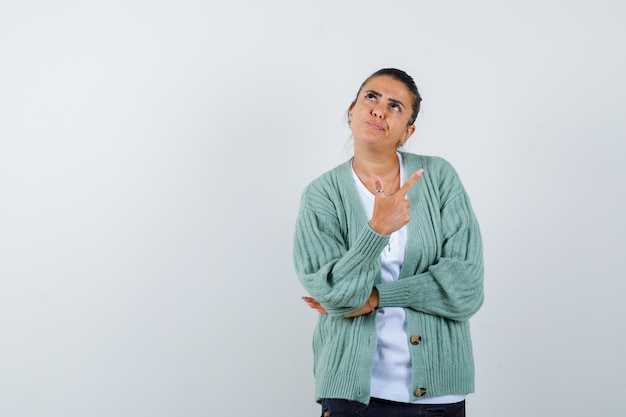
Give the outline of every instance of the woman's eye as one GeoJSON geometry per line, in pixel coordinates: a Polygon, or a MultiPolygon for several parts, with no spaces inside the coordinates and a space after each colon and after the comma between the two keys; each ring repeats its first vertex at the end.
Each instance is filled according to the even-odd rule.
{"type": "Polygon", "coordinates": [[[391,106],[390,107],[395,111],[400,111],[401,109],[400,105],[393,103],[389,105],[391,106]]]}
{"type": "Polygon", "coordinates": [[[376,100],[376,96],[375,95],[371,93],[367,93],[365,96],[366,99],[371,101],[375,101],[376,100]]]}

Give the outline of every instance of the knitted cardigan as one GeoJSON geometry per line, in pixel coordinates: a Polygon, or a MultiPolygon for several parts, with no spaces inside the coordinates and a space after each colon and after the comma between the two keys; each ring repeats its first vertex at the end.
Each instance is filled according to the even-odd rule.
{"type": "Polygon", "coordinates": [[[380,255],[390,237],[376,233],[370,228],[352,176],[350,160],[320,176],[304,189],[295,229],[293,258],[296,271],[302,285],[310,295],[321,303],[328,313],[320,315],[313,335],[314,369],[317,402],[322,398],[338,398],[369,403],[371,370],[377,346],[375,312],[347,319],[344,315],[364,305],[375,286],[379,294],[379,307],[405,307],[407,324],[407,340],[412,360],[412,400],[451,394],[466,394],[474,391],[474,365],[468,320],[483,304],[483,258],[480,231],[468,197],[454,169],[442,158],[418,155],[402,152],[407,176],[423,167],[425,172],[406,195],[411,203],[406,252],[398,281],[381,282],[380,255]]]}

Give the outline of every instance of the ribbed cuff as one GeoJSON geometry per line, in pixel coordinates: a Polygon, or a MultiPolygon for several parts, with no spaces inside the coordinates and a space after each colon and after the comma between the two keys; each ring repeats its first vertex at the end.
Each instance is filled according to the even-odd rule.
{"type": "Polygon", "coordinates": [[[367,224],[351,249],[362,255],[364,259],[368,259],[372,257],[378,257],[383,249],[387,244],[389,240],[389,236],[380,234],[375,231],[367,224]]]}

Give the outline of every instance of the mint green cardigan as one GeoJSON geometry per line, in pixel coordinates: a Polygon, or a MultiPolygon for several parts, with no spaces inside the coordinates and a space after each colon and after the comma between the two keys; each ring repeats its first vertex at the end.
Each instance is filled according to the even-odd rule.
{"type": "Polygon", "coordinates": [[[407,176],[424,167],[424,173],[406,196],[411,202],[407,245],[404,262],[398,281],[381,283],[380,254],[388,242],[388,236],[380,235],[371,229],[353,180],[350,160],[319,177],[306,187],[303,193],[295,230],[293,257],[296,271],[301,283],[308,293],[322,304],[329,314],[320,315],[313,335],[314,369],[317,402],[322,398],[339,398],[368,403],[370,398],[370,380],[373,361],[377,346],[375,312],[353,318],[343,318],[346,314],[363,306],[375,286],[379,294],[379,307],[395,306],[405,308],[407,321],[407,339],[412,359],[412,400],[450,394],[466,394],[474,391],[474,365],[468,320],[483,304],[483,258],[480,231],[468,197],[454,169],[443,158],[402,153],[407,176]],[[421,335],[421,342],[416,344],[409,342],[413,335],[421,335]]]}

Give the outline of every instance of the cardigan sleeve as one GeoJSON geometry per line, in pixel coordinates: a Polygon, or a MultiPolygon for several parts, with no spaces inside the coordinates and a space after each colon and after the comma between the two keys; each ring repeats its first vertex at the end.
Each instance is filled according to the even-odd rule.
{"type": "Polygon", "coordinates": [[[341,317],[363,306],[370,295],[376,280],[380,278],[380,254],[388,240],[388,236],[378,234],[366,224],[357,232],[355,242],[347,243],[347,233],[342,228],[332,201],[326,196],[307,187],[303,195],[295,229],[293,258],[295,269],[301,283],[308,293],[320,303],[331,316],[341,317]]]}
{"type": "MultiPolygon", "coordinates": [[[[387,282],[376,285],[379,295],[379,307],[391,306],[404,307],[454,320],[467,320],[480,308],[484,300],[483,285],[483,277],[484,273],[482,241],[478,223],[467,195],[454,173],[451,177],[457,187],[445,187],[440,214],[441,240],[440,255],[425,271],[391,282],[387,282]],[[457,190],[450,198],[447,194],[450,189],[457,190]]],[[[412,251],[420,248],[411,248],[412,251]]]]}

